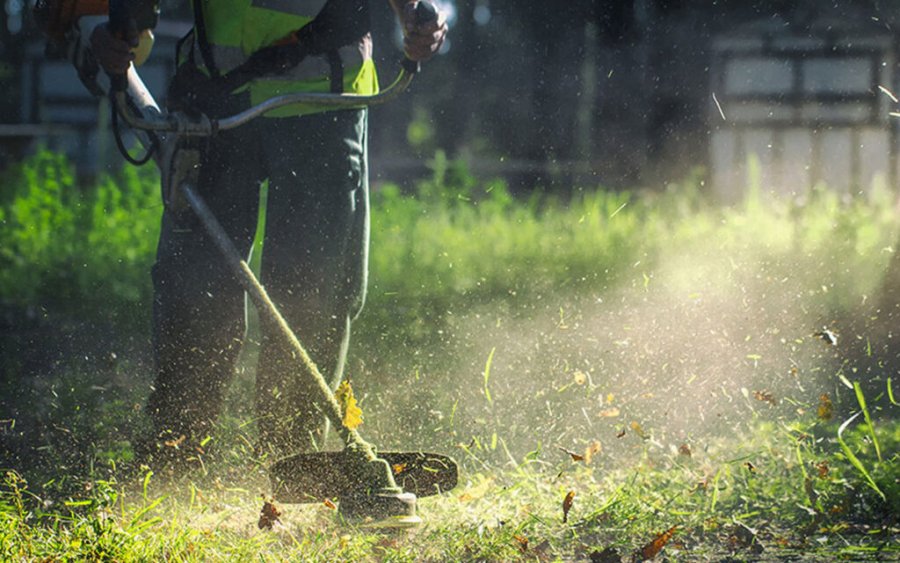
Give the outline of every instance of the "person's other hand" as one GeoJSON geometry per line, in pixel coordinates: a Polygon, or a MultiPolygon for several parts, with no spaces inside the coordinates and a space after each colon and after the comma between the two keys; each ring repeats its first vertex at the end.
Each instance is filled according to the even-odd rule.
{"type": "Polygon", "coordinates": [[[435,20],[423,24],[417,23],[416,12],[417,1],[413,0],[406,3],[403,8],[401,19],[404,35],[404,52],[409,59],[416,62],[428,60],[440,49],[445,39],[448,28],[443,15],[439,11],[438,16],[435,20]]]}
{"type": "Polygon", "coordinates": [[[104,23],[95,27],[90,38],[91,49],[98,63],[107,73],[115,75],[125,74],[135,57],[133,50],[138,44],[138,36],[134,35],[126,39],[116,37],[110,30],[108,24],[104,23]]]}

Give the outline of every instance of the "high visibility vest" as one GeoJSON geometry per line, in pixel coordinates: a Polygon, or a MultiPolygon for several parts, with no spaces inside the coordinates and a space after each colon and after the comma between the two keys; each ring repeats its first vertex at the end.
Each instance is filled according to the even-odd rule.
{"type": "MultiPolygon", "coordinates": [[[[193,0],[201,3],[207,40],[215,67],[223,75],[245,62],[252,54],[262,48],[275,44],[312,21],[328,0],[193,0]]],[[[378,93],[377,72],[373,61],[371,35],[360,39],[360,43],[341,47],[335,55],[307,56],[298,66],[282,74],[258,77],[235,92],[243,92],[249,89],[250,101],[254,105],[278,95],[300,92],[333,92],[333,78],[337,77],[344,93],[368,95],[378,93]]],[[[268,112],[266,116],[277,117],[325,111],[320,107],[305,105],[295,105],[268,112]]],[[[196,36],[191,46],[193,59],[201,70],[207,72],[196,36]]]]}

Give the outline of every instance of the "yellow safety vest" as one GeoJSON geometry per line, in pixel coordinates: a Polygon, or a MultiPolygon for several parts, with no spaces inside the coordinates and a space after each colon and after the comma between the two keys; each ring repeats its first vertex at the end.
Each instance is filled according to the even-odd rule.
{"type": "MultiPolygon", "coordinates": [[[[292,33],[310,23],[325,4],[327,0],[193,0],[199,2],[213,64],[222,75],[242,64],[256,51],[282,41],[292,33]]],[[[377,72],[373,61],[371,36],[366,36],[357,43],[340,48],[337,53],[338,58],[322,55],[308,56],[298,65],[284,74],[260,77],[239,88],[238,92],[249,90],[251,103],[256,104],[277,95],[301,92],[332,92],[332,75],[336,69],[342,70],[342,92],[367,95],[378,93],[377,72]]],[[[325,111],[320,107],[297,104],[266,113],[270,118],[325,111]]],[[[198,40],[195,36],[191,46],[193,59],[200,68],[206,72],[198,40]]]]}

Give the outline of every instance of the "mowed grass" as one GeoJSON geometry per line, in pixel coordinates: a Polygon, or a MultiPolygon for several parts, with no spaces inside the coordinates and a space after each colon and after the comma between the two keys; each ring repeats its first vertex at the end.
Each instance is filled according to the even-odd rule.
{"type": "MultiPolygon", "coordinates": [[[[754,185],[743,204],[723,209],[706,201],[699,178],[649,193],[614,193],[589,188],[561,197],[512,198],[501,181],[478,181],[459,164],[437,157],[433,178],[410,192],[384,185],[373,196],[373,251],[368,305],[358,324],[350,370],[364,414],[363,434],[385,448],[431,449],[456,456],[463,471],[459,488],[419,502],[425,525],[411,531],[384,533],[344,525],[327,503],[285,506],[273,530],[258,529],[268,460],[254,458],[254,415],[245,408],[252,389],[252,369],[237,378],[221,428],[202,469],[176,481],[131,465],[131,440],[145,423],[138,411],[150,381],[149,369],[130,357],[82,356],[22,378],[11,361],[3,374],[2,427],[4,481],[0,495],[0,560],[345,560],[376,561],[639,560],[655,556],[677,560],[834,559],[898,559],[900,433],[892,329],[894,305],[885,286],[899,230],[892,197],[884,193],[845,199],[822,188],[797,199],[770,199],[754,185]]],[[[132,323],[148,302],[147,274],[158,215],[152,174],[77,190],[62,161],[45,155],[23,167],[3,192],[0,284],[5,302],[45,307],[48,315],[82,319],[133,316],[132,323]],[[65,233],[66,245],[56,245],[54,233],[65,233]]]]}
{"type": "MultiPolygon", "coordinates": [[[[86,478],[81,493],[51,505],[38,488],[28,488],[12,473],[7,473],[0,517],[0,554],[6,560],[186,560],[433,561],[590,559],[605,551],[629,560],[653,553],[652,543],[666,530],[673,532],[663,551],[672,560],[722,560],[731,555],[745,561],[760,558],[879,560],[897,558],[896,499],[896,458],[873,465],[874,455],[860,431],[850,438],[857,455],[866,459],[888,501],[863,483],[860,475],[841,454],[829,427],[809,435],[799,426],[761,425],[754,433],[723,439],[704,451],[651,453],[649,446],[639,462],[602,470],[546,451],[516,462],[466,473],[464,486],[441,496],[420,499],[419,510],[426,523],[413,531],[375,532],[342,524],[336,512],[326,504],[282,506],[282,517],[272,530],[257,529],[262,489],[249,490],[247,473],[254,473],[254,466],[232,466],[230,473],[218,469],[165,485],[141,476],[126,484],[86,478]],[[563,500],[572,492],[574,499],[564,521],[563,500]]],[[[883,448],[896,453],[900,435],[895,424],[885,424],[877,432],[883,448]]]]}

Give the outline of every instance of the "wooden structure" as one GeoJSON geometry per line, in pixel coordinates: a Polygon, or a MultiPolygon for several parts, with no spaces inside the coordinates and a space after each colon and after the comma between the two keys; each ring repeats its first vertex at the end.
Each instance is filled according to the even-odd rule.
{"type": "Polygon", "coordinates": [[[893,186],[897,175],[897,120],[889,114],[899,107],[891,92],[895,89],[893,38],[881,27],[825,19],[798,26],[777,18],[748,24],[714,39],[710,84],[709,122],[712,129],[709,146],[710,173],[714,191],[724,201],[735,201],[750,183],[762,190],[800,197],[816,185],[825,185],[846,194],[866,192],[877,186],[893,186]]]}

